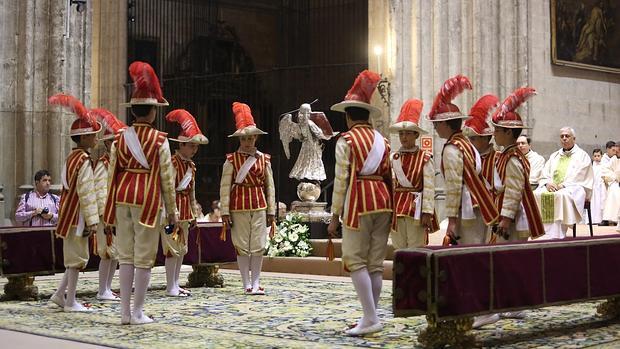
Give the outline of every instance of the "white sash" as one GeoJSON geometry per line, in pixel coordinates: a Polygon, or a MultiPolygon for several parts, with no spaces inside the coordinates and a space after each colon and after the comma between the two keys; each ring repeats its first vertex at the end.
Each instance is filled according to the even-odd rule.
{"type": "Polygon", "coordinates": [[[132,155],[145,169],[150,169],[150,167],[143,151],[139,140],[135,131],[134,126],[128,128],[123,132],[123,136],[132,155]]]}
{"type": "Polygon", "coordinates": [[[418,192],[414,192],[413,194],[415,195],[415,208],[414,219],[415,219],[419,220],[421,216],[421,212],[422,202],[421,204],[422,193],[418,192]]]}
{"type": "Polygon", "coordinates": [[[376,172],[382,160],[385,149],[385,143],[382,135],[377,131],[373,129],[374,135],[374,139],[372,147],[369,152],[367,157],[359,174],[363,176],[372,174],[376,172]]]}
{"type": "Polygon", "coordinates": [[[476,217],[473,210],[473,205],[470,192],[466,185],[463,185],[462,189],[461,204],[461,219],[468,220],[475,219],[476,217]]]}
{"type": "MultiPolygon", "coordinates": [[[[398,182],[401,186],[409,188],[413,187],[412,183],[410,182],[406,176],[402,167],[402,162],[399,155],[399,157],[397,158],[393,158],[392,165],[393,170],[395,174],[396,178],[398,182]]],[[[397,152],[395,155],[398,154],[397,152]]]]}
{"type": "Polygon", "coordinates": [[[61,179],[64,189],[69,190],[69,186],[67,181],[66,174],[67,169],[66,168],[66,160],[63,164],[61,172],[61,179]]]}
{"type": "Polygon", "coordinates": [[[247,176],[251,167],[255,164],[257,160],[256,156],[255,156],[249,155],[251,156],[248,156],[243,164],[240,169],[235,179],[235,183],[239,184],[243,182],[247,176]]]}
{"type": "Polygon", "coordinates": [[[529,224],[525,210],[523,205],[521,202],[519,209],[516,214],[515,220],[516,224],[516,230],[519,231],[525,231],[529,230],[529,224]]]}
{"type": "Polygon", "coordinates": [[[183,191],[187,188],[191,181],[193,176],[193,172],[191,167],[188,167],[188,168],[184,176],[181,180],[176,189],[176,191],[183,191]]]}
{"type": "Polygon", "coordinates": [[[472,147],[475,154],[475,166],[476,173],[480,173],[482,168],[482,164],[481,157],[478,151],[475,147],[472,147]]]}

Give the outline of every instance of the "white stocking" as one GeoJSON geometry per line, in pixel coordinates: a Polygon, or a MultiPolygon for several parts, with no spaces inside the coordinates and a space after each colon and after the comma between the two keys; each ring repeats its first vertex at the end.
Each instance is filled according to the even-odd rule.
{"type": "Polygon", "coordinates": [[[67,278],[67,295],[65,303],[65,310],[76,311],[86,310],[82,305],[76,302],[76,291],[79,272],[77,268],[66,268],[67,278]]]}
{"type": "Polygon", "coordinates": [[[67,286],[67,281],[68,279],[67,274],[68,276],[67,270],[69,269],[66,269],[61,280],[61,281],[55,294],[58,298],[63,300],[64,301],[65,294],[67,286]]]}
{"type": "Polygon", "coordinates": [[[178,290],[180,287],[180,272],[182,265],[183,260],[183,256],[179,256],[181,257],[176,257],[177,263],[176,261],[175,280],[175,285],[178,290]]]}
{"type": "Polygon", "coordinates": [[[177,259],[176,257],[167,257],[165,260],[165,265],[166,279],[167,289],[166,287],[167,294],[177,296],[179,291],[176,285],[176,281],[175,279],[177,259]]]}
{"type": "Polygon", "coordinates": [[[351,273],[351,278],[363,310],[363,317],[358,322],[357,326],[366,327],[373,325],[379,322],[374,304],[374,299],[373,297],[371,280],[368,272],[366,268],[364,268],[351,273]]]}
{"type": "Polygon", "coordinates": [[[108,279],[112,262],[112,259],[100,259],[98,274],[99,278],[99,286],[98,295],[101,296],[107,295],[110,291],[108,287],[108,279]]]}
{"type": "Polygon", "coordinates": [[[251,266],[251,274],[252,288],[255,292],[259,290],[260,282],[260,275],[262,267],[263,257],[262,255],[253,255],[250,260],[251,266]]]}
{"type": "Polygon", "coordinates": [[[382,287],[383,277],[383,273],[381,272],[374,272],[369,274],[371,282],[372,288],[373,297],[375,308],[376,309],[378,309],[379,299],[380,301],[380,295],[382,287]]]}
{"type": "Polygon", "coordinates": [[[136,268],[135,271],[134,279],[135,286],[134,290],[134,294],[133,319],[143,319],[146,317],[143,313],[143,307],[145,302],[146,294],[150,280],[151,273],[151,269],[143,268],[136,268]]]}
{"type": "Polygon", "coordinates": [[[112,282],[117,268],[118,262],[119,261],[115,259],[111,259],[110,267],[108,276],[107,281],[107,288],[111,293],[112,289],[112,282]]]}
{"type": "Polygon", "coordinates": [[[129,323],[131,315],[131,307],[130,309],[134,275],[134,264],[121,264],[119,268],[120,293],[121,301],[121,314],[122,322],[129,323]]]}
{"type": "Polygon", "coordinates": [[[238,265],[241,276],[241,280],[243,285],[244,290],[250,288],[251,288],[251,284],[249,282],[249,268],[250,258],[251,257],[247,256],[238,255],[237,258],[238,265]]]}

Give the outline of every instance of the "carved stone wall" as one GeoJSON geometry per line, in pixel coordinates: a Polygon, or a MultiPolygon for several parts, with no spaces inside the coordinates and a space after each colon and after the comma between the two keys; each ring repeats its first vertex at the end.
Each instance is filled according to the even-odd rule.
{"type": "MultiPolygon", "coordinates": [[[[602,145],[609,139],[617,139],[620,128],[620,75],[555,66],[551,65],[550,15],[549,0],[389,0],[369,0],[369,44],[370,68],[381,71],[391,81],[392,103],[385,121],[395,120],[404,101],[409,98],[419,98],[425,102],[424,114],[428,113],[434,97],[442,82],[451,76],[462,73],[471,79],[474,91],[466,91],[455,102],[466,113],[476,99],[486,93],[494,93],[502,100],[515,88],[527,85],[537,88],[539,94],[520,109],[520,114],[535,128],[529,132],[533,137],[534,147],[546,157],[559,146],[559,127],[567,125],[576,128],[578,143],[588,150],[602,145]],[[374,56],[373,49],[377,44],[384,48],[381,57],[374,56]]],[[[435,138],[435,156],[440,155],[442,140],[435,138]]],[[[423,127],[432,132],[432,124],[423,120],[423,127]]],[[[398,138],[393,134],[394,148],[398,147],[398,138]]]]}
{"type": "Polygon", "coordinates": [[[44,168],[50,170],[54,182],[58,183],[63,159],[71,148],[70,139],[64,136],[73,118],[70,114],[51,110],[47,104],[47,98],[54,93],[63,92],[72,94],[89,104],[90,99],[91,7],[87,6],[83,12],[77,12],[75,6],[69,8],[66,1],[50,0],[33,0],[15,1],[5,0],[0,3],[0,80],[4,81],[0,88],[0,149],[0,184],[4,185],[6,217],[14,210],[16,190],[21,184],[32,184],[35,171],[44,168]]]}

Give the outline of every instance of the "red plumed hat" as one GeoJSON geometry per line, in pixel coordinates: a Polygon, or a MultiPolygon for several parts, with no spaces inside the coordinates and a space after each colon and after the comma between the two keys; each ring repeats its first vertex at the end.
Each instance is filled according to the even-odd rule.
{"type": "Polygon", "coordinates": [[[374,72],[367,70],[363,70],[356,78],[352,86],[347,93],[342,102],[335,104],[331,107],[331,110],[342,112],[344,113],[346,108],[351,107],[359,107],[368,110],[371,118],[377,117],[381,115],[381,109],[378,108],[370,104],[371,98],[377,86],[381,80],[381,76],[374,72]]]}
{"type": "Polygon", "coordinates": [[[134,61],[129,67],[129,72],[130,76],[133,81],[133,87],[132,96],[130,102],[121,104],[126,106],[139,105],[144,105],[165,106],[169,105],[167,101],[163,96],[159,80],[153,68],[147,63],[139,61],[134,61]]]}
{"type": "Polygon", "coordinates": [[[532,96],[536,94],[536,90],[531,87],[523,87],[516,90],[508,96],[496,111],[492,117],[492,121],[495,126],[506,128],[512,128],[529,129],[520,116],[515,110],[523,103],[532,96]]]}
{"type": "Polygon", "coordinates": [[[175,122],[181,125],[181,132],[177,139],[171,138],[171,140],[185,143],[186,142],[201,144],[208,144],[208,140],[206,136],[203,135],[195,119],[187,110],[181,109],[177,109],[172,111],[166,115],[166,120],[170,122],[175,122]]]}
{"type": "Polygon", "coordinates": [[[267,133],[257,128],[252,115],[250,107],[246,104],[238,102],[234,102],[232,105],[232,109],[235,117],[236,131],[227,137],[233,137],[253,135],[258,135],[267,134],[267,133]]]}
{"type": "Polygon", "coordinates": [[[499,102],[499,98],[492,94],[487,94],[478,99],[478,100],[472,107],[469,112],[469,118],[464,122],[463,129],[463,133],[467,136],[493,136],[493,129],[487,121],[490,117],[492,109],[496,107],[499,102]]]}
{"type": "Polygon", "coordinates": [[[419,122],[423,106],[423,101],[416,99],[409,99],[405,101],[402,107],[399,115],[395,123],[389,127],[391,132],[406,131],[415,131],[421,134],[426,134],[427,132],[420,127],[419,122]]]}
{"type": "Polygon", "coordinates": [[[467,77],[463,75],[458,75],[445,81],[436,96],[428,116],[429,120],[434,122],[439,121],[443,121],[462,118],[467,118],[467,116],[462,114],[458,107],[450,102],[466,89],[472,89],[472,85],[467,77]]]}
{"type": "Polygon", "coordinates": [[[106,109],[102,108],[95,108],[90,111],[97,119],[103,126],[104,130],[104,136],[98,140],[102,141],[114,139],[115,134],[127,128],[126,124],[118,119],[113,113],[106,109]]]}
{"type": "Polygon", "coordinates": [[[86,135],[96,133],[101,129],[101,124],[98,122],[93,114],[89,112],[87,108],[77,99],[71,95],[61,94],[57,94],[48,98],[48,103],[52,105],[58,105],[66,108],[75,114],[77,118],[72,124],[69,136],[86,135]]]}

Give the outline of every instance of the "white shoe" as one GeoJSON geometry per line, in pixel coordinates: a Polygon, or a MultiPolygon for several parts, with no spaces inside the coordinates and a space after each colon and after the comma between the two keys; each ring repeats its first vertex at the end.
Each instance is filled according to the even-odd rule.
{"type": "Polygon", "coordinates": [[[61,308],[64,308],[65,304],[65,300],[64,297],[60,297],[55,293],[50,297],[49,301],[61,308]]]}
{"type": "Polygon", "coordinates": [[[119,301],[121,300],[119,296],[113,292],[109,291],[111,292],[102,295],[98,294],[97,293],[96,299],[102,301],[119,301]]]}
{"type": "Polygon", "coordinates": [[[77,302],[70,306],[66,305],[63,308],[65,312],[89,312],[93,310],[89,308],[88,308],[77,302]]]}
{"type": "Polygon", "coordinates": [[[138,318],[138,317],[131,316],[130,320],[130,324],[133,325],[139,325],[146,324],[154,322],[155,321],[151,318],[143,314],[142,316],[138,318]]]}
{"type": "Polygon", "coordinates": [[[263,287],[258,287],[257,289],[253,289],[251,292],[252,295],[265,295],[265,292],[263,287]]]}
{"type": "Polygon", "coordinates": [[[382,324],[380,322],[366,327],[362,327],[358,325],[350,329],[345,330],[345,334],[349,336],[362,336],[378,332],[382,330],[383,328],[382,324]]]}
{"type": "Polygon", "coordinates": [[[474,322],[472,326],[472,328],[476,329],[486,325],[494,323],[500,320],[500,318],[499,314],[490,314],[486,315],[477,316],[474,318],[474,322]]]}
{"type": "Polygon", "coordinates": [[[517,311],[513,312],[510,312],[500,313],[500,318],[507,318],[520,319],[524,319],[526,316],[526,312],[524,311],[517,311]]]}

